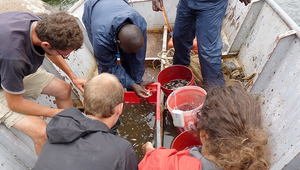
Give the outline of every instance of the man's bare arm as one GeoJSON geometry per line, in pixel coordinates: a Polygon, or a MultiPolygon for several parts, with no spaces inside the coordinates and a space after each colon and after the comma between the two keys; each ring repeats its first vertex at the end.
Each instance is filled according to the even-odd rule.
{"type": "Polygon", "coordinates": [[[64,109],[58,109],[46,107],[39,104],[30,100],[24,98],[22,94],[11,94],[5,91],[5,95],[8,105],[8,107],[12,110],[16,112],[21,113],[28,115],[51,117],[52,117],[64,109]]]}
{"type": "Polygon", "coordinates": [[[55,56],[47,55],[48,58],[63,71],[67,74],[77,88],[82,92],[84,91],[83,86],[87,81],[86,79],[78,77],[75,75],[65,60],[60,56],[55,56]]]}

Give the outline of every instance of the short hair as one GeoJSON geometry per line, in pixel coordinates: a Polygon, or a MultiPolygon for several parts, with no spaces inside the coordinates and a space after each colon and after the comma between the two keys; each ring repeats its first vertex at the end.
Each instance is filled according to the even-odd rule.
{"type": "Polygon", "coordinates": [[[48,15],[45,15],[43,19],[38,21],[35,31],[37,33],[37,37],[42,41],[47,41],[54,48],[61,50],[66,50],[73,49],[77,50],[82,46],[83,42],[83,34],[74,16],[70,15],[68,12],[64,11],[59,12],[48,15]]]}
{"type": "Polygon", "coordinates": [[[84,104],[85,114],[95,116],[99,118],[107,118],[113,115],[114,114],[114,110],[117,105],[123,102],[124,98],[124,94],[123,87],[118,78],[112,74],[108,73],[101,73],[101,74],[93,78],[87,82],[84,86],[84,104]]]}
{"type": "Polygon", "coordinates": [[[198,131],[205,130],[209,137],[209,153],[217,158],[215,162],[222,170],[236,169],[262,169],[260,170],[268,169],[270,165],[268,155],[267,141],[268,141],[266,132],[262,129],[262,121],[261,106],[252,95],[239,86],[224,86],[212,88],[208,93],[202,108],[201,113],[197,115],[198,120],[197,123],[197,127],[198,131]]]}
{"type": "Polygon", "coordinates": [[[118,34],[118,39],[121,41],[123,50],[128,51],[132,51],[136,52],[140,50],[146,42],[144,42],[144,39],[142,31],[141,32],[140,28],[133,24],[127,24],[123,26],[122,27],[118,34]]]}

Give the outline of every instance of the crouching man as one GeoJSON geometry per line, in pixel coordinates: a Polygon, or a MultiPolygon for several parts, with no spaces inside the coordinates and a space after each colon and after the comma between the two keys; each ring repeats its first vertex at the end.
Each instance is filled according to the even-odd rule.
{"type": "Polygon", "coordinates": [[[43,147],[40,155],[33,169],[38,170],[42,169],[47,170],[51,169],[56,170],[60,169],[65,170],[87,169],[91,170],[95,169],[112,170],[120,169],[121,170],[138,170],[138,159],[130,142],[113,134],[113,130],[111,129],[116,123],[121,113],[122,114],[124,94],[122,85],[114,75],[107,73],[103,73],[88,81],[84,87],[84,102],[85,110],[83,115],[77,108],[72,107],[61,112],[54,116],[47,126],[46,132],[48,137],[48,140],[43,147]]]}
{"type": "Polygon", "coordinates": [[[39,155],[41,148],[47,140],[46,131],[46,122],[39,116],[48,117],[52,117],[64,109],[68,108],[73,106],[71,95],[71,84],[57,78],[53,75],[40,67],[44,61],[45,55],[57,66],[66,73],[76,87],[83,93],[82,87],[87,80],[79,77],[75,75],[65,60],[73,50],[77,50],[82,46],[83,40],[83,34],[74,16],[64,11],[57,12],[42,18],[35,14],[29,12],[19,11],[12,11],[0,13],[0,82],[0,123],[2,123],[8,128],[12,127],[30,136],[33,141],[37,155],[39,155]],[[37,99],[40,94],[50,95],[55,97],[56,104],[58,109],[44,106],[28,99],[37,99]]]}

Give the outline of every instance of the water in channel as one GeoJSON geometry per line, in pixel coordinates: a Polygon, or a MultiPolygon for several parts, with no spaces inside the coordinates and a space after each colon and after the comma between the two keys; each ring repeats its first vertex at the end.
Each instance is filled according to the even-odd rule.
{"type": "Polygon", "coordinates": [[[155,125],[156,116],[155,118],[156,105],[154,104],[149,104],[149,103],[145,101],[141,101],[141,103],[137,104],[124,104],[124,108],[122,113],[120,117],[121,120],[124,125],[118,127],[118,135],[123,138],[131,142],[139,160],[140,162],[143,157],[145,155],[143,154],[142,145],[148,141],[154,143],[155,125]]]}

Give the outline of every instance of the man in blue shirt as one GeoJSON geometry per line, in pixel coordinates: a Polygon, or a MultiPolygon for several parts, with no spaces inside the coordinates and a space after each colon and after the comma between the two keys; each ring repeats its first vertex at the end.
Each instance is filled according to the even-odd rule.
{"type": "Polygon", "coordinates": [[[147,36],[146,32],[147,26],[145,19],[134,9],[129,4],[126,0],[88,0],[84,6],[84,13],[82,19],[87,31],[89,39],[93,47],[95,57],[97,61],[99,74],[103,72],[107,72],[115,75],[120,81],[125,88],[132,90],[140,97],[144,98],[148,98],[148,93],[144,87],[150,82],[144,82],[142,78],[145,71],[145,65],[144,67],[145,60],[147,36]],[[118,63],[116,55],[119,54],[122,67],[118,63]]]}

